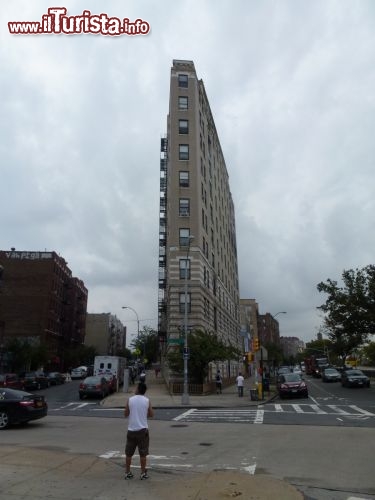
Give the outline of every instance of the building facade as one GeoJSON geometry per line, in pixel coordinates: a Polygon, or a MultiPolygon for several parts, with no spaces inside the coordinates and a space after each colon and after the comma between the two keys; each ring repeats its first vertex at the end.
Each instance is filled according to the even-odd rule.
{"type": "Polygon", "coordinates": [[[273,315],[269,313],[263,314],[258,314],[258,334],[260,341],[262,345],[272,344],[276,345],[280,345],[280,339],[279,322],[275,319],[273,315]]]}
{"type": "Polygon", "coordinates": [[[298,338],[296,337],[280,337],[280,344],[285,358],[295,357],[304,350],[305,346],[304,342],[298,338]]]}
{"type": "Polygon", "coordinates": [[[85,345],[95,347],[98,355],[109,355],[114,356],[119,354],[119,352],[124,350],[126,346],[126,328],[116,316],[109,313],[88,313],[86,320],[86,328],[85,345]]]}
{"type": "Polygon", "coordinates": [[[34,345],[42,345],[46,347],[50,364],[62,369],[64,362],[64,349],[80,345],[84,343],[88,292],[82,281],[74,277],[65,260],[55,252],[19,251],[12,249],[8,251],[0,251],[0,342],[3,348],[7,341],[14,339],[22,340],[34,345]]]}
{"type": "Polygon", "coordinates": [[[214,332],[224,342],[241,348],[239,305],[239,289],[234,206],[230,189],[228,172],[203,81],[198,79],[193,61],[174,60],[171,70],[169,112],[167,120],[167,135],[161,141],[160,180],[159,280],[159,337],[165,348],[173,344],[173,340],[183,335],[184,329],[214,332]],[[188,319],[185,316],[185,300],[187,304],[188,319]]]}
{"type": "Polygon", "coordinates": [[[259,308],[258,304],[255,299],[240,299],[240,310],[241,336],[243,337],[244,347],[244,353],[253,352],[253,346],[252,344],[253,340],[258,338],[258,322],[259,308]]]}

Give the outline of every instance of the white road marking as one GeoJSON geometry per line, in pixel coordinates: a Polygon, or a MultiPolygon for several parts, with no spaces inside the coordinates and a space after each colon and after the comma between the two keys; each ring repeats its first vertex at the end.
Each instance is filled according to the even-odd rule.
{"type": "Polygon", "coordinates": [[[337,413],[343,415],[350,415],[350,413],[349,413],[343,409],[338,407],[339,406],[333,405],[326,405],[330,408],[336,412],[334,413],[337,413]]]}
{"type": "Polygon", "coordinates": [[[264,410],[257,410],[256,416],[254,420],[254,424],[262,424],[264,419],[264,410]]]}
{"type": "Polygon", "coordinates": [[[364,415],[369,416],[375,416],[375,414],[362,409],[354,405],[350,405],[349,407],[358,412],[364,415]]]}
{"type": "Polygon", "coordinates": [[[310,405],[310,407],[316,412],[314,413],[321,414],[326,414],[326,412],[321,409],[318,405],[310,405]]]}
{"type": "Polygon", "coordinates": [[[305,413],[303,409],[302,409],[300,405],[296,404],[293,404],[292,406],[296,412],[297,413],[305,413]]]}
{"type": "Polygon", "coordinates": [[[191,409],[186,412],[178,416],[173,419],[174,421],[178,421],[184,418],[185,418],[191,414],[195,412],[195,409],[191,409]]]}
{"type": "MultiPolygon", "coordinates": [[[[182,457],[176,456],[170,456],[148,455],[149,463],[149,469],[156,468],[163,468],[176,469],[187,468],[189,469],[195,467],[199,469],[205,468],[207,465],[206,463],[202,464],[181,463],[182,457]],[[163,461],[167,460],[171,462],[158,463],[159,460],[163,461]]],[[[245,461],[241,463],[238,467],[229,466],[221,463],[211,464],[211,467],[219,469],[230,470],[240,470],[253,475],[255,474],[257,465],[256,463],[250,464],[245,461]]],[[[114,459],[125,459],[125,454],[119,451],[115,451],[111,450],[103,453],[99,457],[107,460],[114,459]]],[[[136,463],[131,466],[139,470],[140,466],[136,463]]]]}
{"type": "Polygon", "coordinates": [[[198,422],[216,421],[220,420],[238,422],[251,422],[259,424],[263,423],[264,411],[263,409],[259,410],[254,408],[250,409],[209,409],[199,409],[195,408],[183,413],[184,414],[179,415],[172,420],[177,421],[181,421],[183,420],[192,422],[193,421],[198,422]]]}

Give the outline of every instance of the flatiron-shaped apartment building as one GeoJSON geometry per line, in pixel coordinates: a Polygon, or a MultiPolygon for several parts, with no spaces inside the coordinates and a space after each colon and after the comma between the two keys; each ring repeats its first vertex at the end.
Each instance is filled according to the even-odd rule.
{"type": "Polygon", "coordinates": [[[239,312],[239,290],[234,207],[229,184],[229,177],[219,139],[203,82],[197,78],[193,61],[174,60],[171,70],[169,112],[167,122],[167,136],[161,140],[159,262],[159,295],[158,300],[159,322],[159,337],[165,348],[176,345],[176,339],[182,338],[185,328],[213,332],[226,343],[241,348],[239,312]],[[187,309],[185,312],[185,298],[187,298],[187,309]]]}

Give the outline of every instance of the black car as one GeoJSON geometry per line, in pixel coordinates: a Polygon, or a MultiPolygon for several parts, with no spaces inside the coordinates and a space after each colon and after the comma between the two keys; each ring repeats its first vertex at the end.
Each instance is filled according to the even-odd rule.
{"type": "Polygon", "coordinates": [[[50,385],[57,385],[64,384],[65,382],[65,375],[59,372],[51,372],[47,374],[47,377],[50,385]]]}
{"type": "Polygon", "coordinates": [[[27,392],[13,389],[1,388],[0,391],[0,430],[2,430],[13,424],[25,423],[34,420],[42,418],[47,415],[48,407],[47,403],[42,395],[31,394],[27,392]]]}
{"type": "Polygon", "coordinates": [[[49,387],[50,383],[45,373],[35,371],[37,372],[26,372],[20,377],[22,381],[23,387],[26,390],[32,390],[45,388],[49,387]]]}
{"type": "Polygon", "coordinates": [[[350,369],[342,372],[341,379],[341,383],[343,387],[365,387],[370,388],[370,380],[361,370],[355,369],[350,369]]]}

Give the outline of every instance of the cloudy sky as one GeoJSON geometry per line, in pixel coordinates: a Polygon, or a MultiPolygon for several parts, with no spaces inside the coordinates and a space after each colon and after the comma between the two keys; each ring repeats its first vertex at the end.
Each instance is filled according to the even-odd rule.
{"type": "Polygon", "coordinates": [[[316,289],[317,283],[328,278],[339,280],[343,270],[374,264],[375,228],[375,3],[371,0],[67,0],[63,2],[40,0],[0,0],[0,250],[54,250],[66,259],[74,275],[82,279],[89,290],[88,312],[110,312],[117,315],[133,334],[136,330],[135,314],[121,308],[126,305],[136,309],[142,325],[157,327],[157,309],[159,205],[159,144],[166,131],[170,69],[173,59],[193,59],[199,78],[203,78],[226,160],[235,207],[241,297],[257,299],[261,313],[286,311],[287,315],[279,315],[281,336],[296,336],[306,341],[315,337],[321,320],[315,307],[326,300],[316,289]],[[148,21],[151,31],[145,36],[59,35],[10,35],[8,21],[40,21],[50,7],[66,7],[70,16],[79,16],[84,10],[119,18],[148,21]]]}

